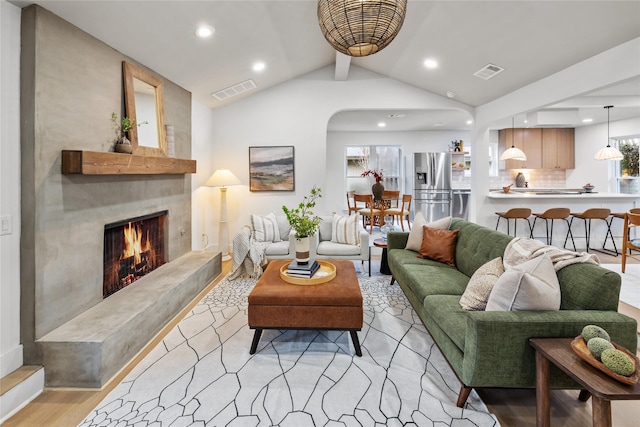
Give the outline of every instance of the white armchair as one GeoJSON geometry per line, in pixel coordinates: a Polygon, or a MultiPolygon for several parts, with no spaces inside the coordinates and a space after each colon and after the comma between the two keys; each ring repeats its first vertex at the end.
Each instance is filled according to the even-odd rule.
{"type": "Polygon", "coordinates": [[[333,221],[333,215],[320,216],[322,220],[319,231],[313,237],[310,246],[310,254],[311,258],[320,259],[353,260],[369,261],[369,275],[371,275],[371,270],[369,240],[369,233],[360,226],[359,219],[359,215],[343,217],[345,220],[354,222],[359,238],[359,244],[339,243],[340,239],[334,238],[333,221]]]}

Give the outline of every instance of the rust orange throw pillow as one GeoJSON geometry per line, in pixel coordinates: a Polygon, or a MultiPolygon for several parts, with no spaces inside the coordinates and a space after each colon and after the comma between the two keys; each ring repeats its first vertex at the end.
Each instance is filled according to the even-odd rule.
{"type": "Polygon", "coordinates": [[[419,252],[417,256],[421,258],[426,258],[445,263],[455,268],[455,253],[457,237],[459,230],[450,230],[436,229],[425,226],[423,226],[423,240],[419,252]]]}

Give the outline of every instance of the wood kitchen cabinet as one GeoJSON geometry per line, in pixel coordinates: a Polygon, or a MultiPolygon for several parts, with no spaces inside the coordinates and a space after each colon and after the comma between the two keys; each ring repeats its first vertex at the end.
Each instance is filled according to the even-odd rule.
{"type": "Polygon", "coordinates": [[[542,131],[542,168],[547,169],[575,169],[575,153],[574,132],[574,128],[544,128],[542,131]]]}
{"type": "Polygon", "coordinates": [[[512,146],[512,140],[514,146],[521,149],[527,157],[527,161],[509,160],[505,160],[505,169],[542,169],[542,128],[517,128],[515,129],[505,129],[499,131],[499,145],[506,150],[512,146]]]}
{"type": "Polygon", "coordinates": [[[503,151],[511,147],[513,134],[513,145],[523,150],[527,157],[527,161],[505,160],[505,169],[575,169],[575,155],[574,128],[517,128],[499,130],[499,147],[503,151]]]}

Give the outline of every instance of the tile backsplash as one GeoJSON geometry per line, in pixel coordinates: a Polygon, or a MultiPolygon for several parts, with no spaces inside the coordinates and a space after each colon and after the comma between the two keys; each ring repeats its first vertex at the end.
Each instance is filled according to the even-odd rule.
{"type": "MultiPolygon", "coordinates": [[[[566,188],[566,170],[536,169],[524,169],[526,170],[499,170],[499,177],[490,177],[489,184],[491,188],[500,188],[512,184],[515,186],[515,178],[518,172],[521,171],[525,175],[529,188],[566,188]]],[[[452,178],[452,186],[455,188],[470,188],[472,177],[463,175],[462,173],[456,173],[452,178]]]]}
{"type": "Polygon", "coordinates": [[[515,186],[515,178],[518,172],[522,172],[525,176],[529,188],[566,188],[566,170],[536,169],[527,169],[525,170],[499,170],[500,177],[491,178],[491,183],[496,182],[498,188],[512,184],[515,186]]]}

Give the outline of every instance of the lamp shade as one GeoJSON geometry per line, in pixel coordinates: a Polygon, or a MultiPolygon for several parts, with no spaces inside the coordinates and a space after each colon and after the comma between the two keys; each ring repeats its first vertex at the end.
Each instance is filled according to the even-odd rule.
{"type": "Polygon", "coordinates": [[[511,160],[526,161],[527,159],[526,154],[522,150],[514,146],[515,132],[514,119],[512,116],[512,132],[511,134],[512,144],[511,148],[509,148],[501,155],[500,160],[511,160]]]}
{"type": "Polygon", "coordinates": [[[614,106],[606,106],[604,107],[607,111],[607,146],[601,149],[595,154],[594,159],[597,160],[616,160],[618,161],[624,158],[623,154],[616,148],[610,146],[610,139],[609,135],[610,129],[610,114],[609,110],[614,106]]]}
{"type": "Polygon", "coordinates": [[[501,155],[500,160],[516,160],[524,161],[528,160],[524,152],[520,149],[512,146],[512,147],[508,149],[501,155]]]}
{"type": "Polygon", "coordinates": [[[326,40],[338,51],[348,56],[359,57],[374,54],[385,48],[396,36],[402,27],[406,12],[407,0],[319,0],[317,11],[318,19],[321,30],[326,40]]]}
{"type": "Polygon", "coordinates": [[[214,172],[214,174],[206,181],[205,186],[212,187],[224,187],[236,185],[240,185],[241,181],[231,172],[227,169],[219,169],[214,172]]]}
{"type": "Polygon", "coordinates": [[[619,150],[614,147],[608,145],[601,149],[595,154],[594,159],[597,160],[622,160],[624,156],[619,150]]]}

